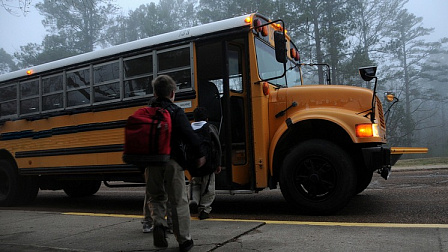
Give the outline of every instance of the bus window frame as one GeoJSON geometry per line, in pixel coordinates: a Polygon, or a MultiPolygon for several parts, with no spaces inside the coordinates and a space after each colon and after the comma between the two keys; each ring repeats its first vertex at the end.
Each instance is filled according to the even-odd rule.
{"type": "MultiPolygon", "coordinates": [[[[151,86],[151,83],[154,78],[155,73],[154,69],[155,69],[154,59],[156,54],[156,50],[152,50],[151,52],[132,56],[130,57],[123,57],[122,62],[123,68],[122,73],[123,71],[123,82],[122,87],[123,91],[122,98],[123,96],[123,101],[136,99],[140,99],[143,97],[149,97],[153,96],[153,93],[146,93],[146,91],[144,95],[141,95],[127,96],[126,91],[126,82],[140,79],[145,78],[149,78],[150,81],[149,81],[148,85],[151,86]],[[135,75],[130,77],[126,77],[125,70],[125,61],[132,60],[140,58],[147,57],[147,56],[151,56],[151,64],[152,72],[150,73],[135,75]]],[[[153,88],[149,87],[147,87],[151,89],[153,88]]],[[[144,89],[141,90],[145,91],[144,89]]]]}
{"type": "Polygon", "coordinates": [[[91,99],[91,103],[92,105],[103,104],[111,103],[119,101],[122,101],[122,79],[123,70],[122,65],[122,58],[117,58],[98,64],[92,64],[92,73],[91,73],[93,78],[91,78],[91,93],[90,91],[91,99]],[[95,75],[95,68],[96,68],[108,65],[114,65],[116,62],[118,65],[118,77],[115,79],[109,79],[104,81],[98,82],[96,82],[95,75]],[[96,96],[95,95],[96,93],[95,88],[99,87],[108,86],[106,85],[116,84],[117,82],[118,88],[118,97],[101,101],[97,101],[95,100],[96,96]]]}
{"type": "Polygon", "coordinates": [[[41,79],[41,86],[42,84],[41,91],[42,93],[40,98],[42,106],[42,110],[40,111],[43,113],[51,112],[63,110],[65,109],[65,97],[64,93],[65,77],[65,72],[61,72],[63,73],[59,73],[48,75],[42,76],[41,79]],[[44,91],[44,79],[49,79],[54,77],[57,76],[61,76],[62,85],[60,90],[46,93],[44,91]],[[62,98],[62,103],[60,108],[50,109],[44,110],[44,97],[48,97],[54,95],[58,95],[56,94],[60,94],[62,98]]]}
{"type": "MultiPolygon", "coordinates": [[[[9,119],[15,118],[18,117],[19,105],[19,98],[18,100],[19,94],[19,88],[18,81],[12,81],[14,82],[6,83],[0,87],[0,90],[4,88],[7,89],[5,88],[13,87],[14,90],[15,88],[15,95],[12,99],[6,100],[0,100],[0,118],[8,120],[9,119]],[[2,115],[1,112],[1,105],[4,104],[12,102],[14,102],[15,100],[15,112],[14,114],[2,115]]],[[[4,92],[0,92],[2,95],[3,93],[4,92]]]]}
{"type": "MultiPolygon", "coordinates": [[[[301,70],[300,69],[300,65],[287,56],[286,57],[286,63],[281,63],[275,60],[271,61],[276,62],[280,65],[282,65],[282,71],[284,71],[282,75],[276,75],[271,77],[263,78],[260,74],[259,55],[260,55],[257,49],[260,43],[268,48],[272,48],[272,52],[271,56],[274,56],[273,59],[275,59],[275,52],[275,48],[270,44],[266,40],[256,36],[254,36],[254,40],[255,49],[257,64],[257,74],[261,81],[266,81],[282,88],[290,87],[289,83],[290,79],[288,74],[288,70],[289,71],[294,69],[288,69],[293,66],[298,69],[298,75],[299,79],[294,81],[294,83],[299,83],[300,86],[302,82],[301,70]],[[284,80],[285,84],[278,84],[279,80],[284,80]],[[287,66],[285,72],[284,70],[285,66],[287,66]]],[[[292,42],[287,39],[287,44],[292,42]]],[[[267,60],[262,61],[264,62],[272,62],[268,60],[267,60]]],[[[297,84],[293,86],[298,86],[297,84]]]]}
{"type": "Polygon", "coordinates": [[[180,93],[194,90],[194,57],[193,42],[189,42],[189,43],[165,49],[159,50],[154,50],[155,54],[155,57],[153,57],[154,65],[155,72],[154,77],[155,78],[160,75],[169,75],[174,78],[170,73],[178,72],[188,70],[190,71],[190,87],[180,89],[181,84],[179,80],[175,79],[177,88],[176,93],[180,93]],[[159,70],[159,63],[158,58],[159,54],[160,54],[181,49],[186,49],[184,48],[189,48],[189,64],[188,66],[172,68],[160,71],[159,70]]]}
{"type": "MultiPolygon", "coordinates": [[[[272,62],[270,61],[277,63],[282,66],[282,67],[277,70],[279,70],[283,71],[283,68],[284,63],[281,63],[275,60],[275,48],[271,45],[264,39],[262,39],[256,36],[254,36],[255,42],[254,40],[255,49],[257,64],[257,74],[261,81],[267,81],[272,82],[272,80],[275,80],[282,77],[285,73],[281,74],[283,75],[277,75],[279,74],[275,72],[275,74],[269,77],[265,77],[261,76],[261,70],[263,70],[260,65],[260,62],[272,62]],[[268,48],[272,49],[272,53],[268,53],[268,55],[273,56],[272,59],[274,60],[259,60],[259,57],[264,54],[261,53],[263,52],[259,52],[259,49],[261,49],[259,44],[263,45],[267,48],[268,48]]],[[[286,87],[286,85],[282,85],[276,84],[283,87],[286,87]]]]}
{"type": "Polygon", "coordinates": [[[41,108],[41,80],[41,76],[38,76],[33,78],[27,79],[22,80],[24,81],[19,81],[18,86],[19,84],[19,98],[20,96],[18,107],[18,114],[19,116],[23,115],[27,116],[40,114],[41,108]],[[25,96],[25,98],[23,98],[22,89],[22,84],[34,82],[37,81],[38,90],[37,94],[33,94],[28,96],[25,96]],[[36,111],[32,112],[24,113],[22,111],[22,102],[25,101],[29,101],[34,99],[37,99],[37,107],[36,111]]]}
{"type": "Polygon", "coordinates": [[[229,89],[231,93],[237,93],[241,94],[244,93],[245,89],[244,80],[244,73],[243,58],[244,48],[243,48],[238,44],[229,42],[228,45],[228,54],[229,76],[229,89]],[[232,74],[230,68],[232,65],[231,59],[236,59],[231,54],[230,52],[236,53],[238,57],[236,60],[238,68],[238,73],[236,74],[232,74]],[[234,83],[234,80],[238,80],[241,82],[239,87],[240,89],[239,90],[230,88],[235,86],[231,83],[234,83]],[[232,48],[236,48],[238,50],[232,50],[232,48]]]}
{"type": "Polygon", "coordinates": [[[90,106],[92,105],[92,83],[93,75],[92,77],[93,71],[93,66],[91,63],[90,65],[81,67],[80,68],[72,69],[69,71],[65,71],[65,76],[64,80],[65,82],[64,86],[65,92],[64,91],[65,101],[64,108],[69,110],[79,108],[90,106]],[[71,88],[69,89],[67,81],[67,76],[72,73],[86,70],[88,69],[89,71],[89,85],[84,87],[78,88],[71,88]],[[69,92],[81,90],[83,89],[88,89],[89,91],[89,102],[85,104],[70,106],[69,107],[68,101],[69,103],[69,98],[68,96],[69,92]]]}
{"type": "MultiPolygon", "coordinates": [[[[16,114],[4,116],[0,116],[0,122],[16,119],[23,119],[32,118],[34,121],[41,118],[38,116],[51,115],[55,113],[74,111],[79,108],[89,108],[93,109],[97,106],[104,106],[104,104],[121,103],[129,102],[132,100],[141,100],[153,97],[153,93],[146,94],[142,96],[129,97],[125,97],[125,81],[144,77],[155,78],[159,75],[165,74],[170,75],[184,71],[186,72],[181,74],[187,79],[182,83],[176,80],[178,88],[177,93],[187,93],[195,89],[194,42],[191,41],[183,44],[170,47],[165,47],[159,50],[156,46],[150,49],[146,49],[142,54],[135,54],[135,52],[125,52],[119,55],[112,55],[107,59],[99,59],[88,62],[83,62],[77,65],[73,65],[20,78],[2,83],[1,86],[6,88],[15,85],[17,92],[16,99],[2,101],[1,104],[5,104],[9,102],[16,102],[16,114]],[[148,55],[152,55],[152,62],[153,70],[152,74],[146,74],[127,79],[125,79],[124,72],[124,61],[129,59],[143,57],[148,55]],[[184,49],[188,51],[188,65],[158,71],[158,60],[157,56],[162,53],[172,52],[184,49]],[[109,79],[95,83],[95,69],[105,65],[112,65],[118,63],[118,78],[109,79]],[[101,101],[95,101],[95,88],[117,83],[119,90],[118,96],[112,99],[101,101]],[[58,90],[53,92],[44,93],[43,86],[43,80],[60,75],[62,76],[62,90],[58,90]],[[62,107],[53,109],[43,110],[43,101],[47,96],[62,94],[62,107]],[[68,78],[71,74],[84,71],[89,73],[83,73],[83,77],[89,80],[88,85],[79,87],[69,86],[68,78]],[[37,93],[26,95],[22,97],[22,86],[33,82],[37,82],[37,88],[29,88],[23,92],[38,89],[37,93]],[[70,94],[77,94],[82,95],[82,90],[90,96],[86,100],[85,104],[80,104],[81,99],[70,99],[70,94]],[[21,109],[25,103],[36,103],[35,111],[29,112],[21,109]],[[189,81],[188,86],[181,86],[189,81]],[[77,105],[70,105],[70,101],[77,105]]],[[[78,110],[80,113],[86,109],[78,110]]]]}

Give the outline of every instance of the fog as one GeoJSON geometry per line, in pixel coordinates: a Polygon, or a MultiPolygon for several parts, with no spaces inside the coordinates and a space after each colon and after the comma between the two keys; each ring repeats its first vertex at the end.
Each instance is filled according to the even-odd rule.
{"type": "MultiPolygon", "coordinates": [[[[20,50],[20,46],[23,46],[29,43],[41,43],[46,34],[45,28],[42,24],[43,17],[39,13],[33,6],[37,3],[42,1],[38,0],[31,0],[31,3],[27,13],[23,13],[17,8],[19,5],[19,1],[23,3],[23,0],[0,0],[1,3],[11,7],[13,14],[12,14],[7,11],[0,5],[0,32],[1,36],[0,43],[0,48],[3,48],[7,53],[12,54],[15,52],[20,50]]],[[[116,0],[115,3],[122,9],[121,11],[124,15],[130,10],[135,10],[138,6],[152,2],[158,2],[158,0],[116,0]]]]}
{"type": "MultiPolygon", "coordinates": [[[[35,4],[41,1],[31,0],[31,6],[28,13],[24,15],[14,7],[18,15],[12,15],[0,6],[0,32],[1,36],[0,43],[0,48],[3,48],[7,53],[12,54],[20,49],[20,47],[30,43],[41,43],[46,34],[45,29],[41,22],[43,18],[34,7],[35,4]]],[[[411,13],[413,13],[418,17],[423,17],[423,25],[427,28],[435,28],[434,33],[427,37],[428,41],[435,41],[443,37],[448,37],[446,25],[448,22],[448,0],[431,0],[427,1],[421,0],[411,0],[405,5],[411,13]]],[[[158,0],[117,0],[116,4],[122,8],[122,12],[125,14],[130,10],[135,10],[139,5],[151,2],[158,2],[158,0]]],[[[0,0],[0,2],[6,4],[17,7],[19,0],[0,0]]]]}

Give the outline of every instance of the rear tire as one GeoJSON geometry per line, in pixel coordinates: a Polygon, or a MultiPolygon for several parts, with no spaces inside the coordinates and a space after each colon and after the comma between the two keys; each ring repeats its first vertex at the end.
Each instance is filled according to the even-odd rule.
{"type": "Polygon", "coordinates": [[[27,205],[33,202],[36,198],[38,194],[39,188],[37,177],[27,176],[23,176],[19,177],[19,187],[17,203],[21,205],[27,205]]]}
{"type": "Polygon", "coordinates": [[[331,214],[336,212],[345,207],[354,194],[356,187],[356,173],[351,159],[347,153],[337,145],[327,140],[314,139],[299,144],[287,155],[284,161],[280,177],[280,188],[285,199],[300,211],[308,214],[319,215],[331,214]]]}
{"type": "Polygon", "coordinates": [[[90,196],[94,194],[98,191],[101,186],[101,181],[97,180],[68,180],[70,181],[65,181],[64,184],[63,189],[66,194],[71,197],[81,197],[90,196]]]}

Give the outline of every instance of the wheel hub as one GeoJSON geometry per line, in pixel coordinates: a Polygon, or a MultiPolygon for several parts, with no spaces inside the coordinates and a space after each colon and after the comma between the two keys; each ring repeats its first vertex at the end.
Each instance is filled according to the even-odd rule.
{"type": "Polygon", "coordinates": [[[318,174],[312,174],[309,176],[309,180],[313,183],[317,183],[320,182],[320,179],[318,174]]]}

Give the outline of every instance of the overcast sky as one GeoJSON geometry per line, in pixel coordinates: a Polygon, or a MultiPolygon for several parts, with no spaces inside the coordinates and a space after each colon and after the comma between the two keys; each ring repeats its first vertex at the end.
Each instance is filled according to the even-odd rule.
{"type": "MultiPolygon", "coordinates": [[[[26,17],[22,15],[18,17],[10,14],[0,7],[0,32],[1,36],[0,43],[0,47],[10,54],[12,54],[20,49],[20,47],[29,43],[41,43],[45,35],[45,29],[41,22],[42,18],[39,14],[37,10],[31,7],[30,12],[26,17]]],[[[406,6],[410,12],[419,17],[423,17],[423,26],[427,28],[435,28],[434,32],[429,38],[432,42],[444,37],[448,37],[448,30],[446,26],[448,23],[448,0],[410,0],[406,6]]],[[[152,2],[158,2],[158,0],[117,0],[116,3],[123,8],[125,15],[129,10],[133,10],[142,4],[152,2]]],[[[33,6],[39,0],[32,0],[33,6]]]]}

